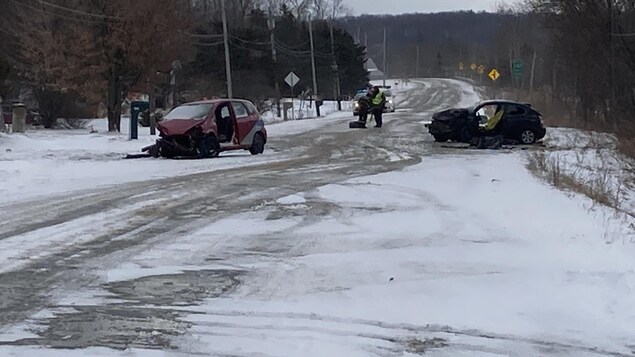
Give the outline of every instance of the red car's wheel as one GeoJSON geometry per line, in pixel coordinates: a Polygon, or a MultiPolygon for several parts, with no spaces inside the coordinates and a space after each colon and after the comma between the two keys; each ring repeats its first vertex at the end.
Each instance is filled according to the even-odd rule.
{"type": "Polygon", "coordinates": [[[252,145],[251,146],[249,150],[252,155],[256,155],[261,154],[264,152],[265,142],[263,135],[260,133],[256,133],[253,139],[252,145]]]}
{"type": "Polygon", "coordinates": [[[221,149],[220,145],[218,141],[215,137],[211,135],[207,135],[200,140],[198,151],[200,158],[211,158],[218,157],[220,153],[221,149]]]}

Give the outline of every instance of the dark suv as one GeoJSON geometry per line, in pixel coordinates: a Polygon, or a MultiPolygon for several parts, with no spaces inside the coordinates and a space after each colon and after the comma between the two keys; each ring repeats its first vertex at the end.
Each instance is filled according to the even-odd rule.
{"type": "Polygon", "coordinates": [[[469,143],[479,130],[479,125],[484,124],[498,110],[503,110],[503,116],[497,126],[492,130],[492,134],[501,134],[508,141],[524,144],[532,144],[546,136],[546,130],[542,122],[540,113],[527,104],[504,100],[490,100],[481,102],[470,108],[460,108],[444,110],[433,115],[431,124],[426,125],[437,142],[445,142],[449,140],[469,143]]]}

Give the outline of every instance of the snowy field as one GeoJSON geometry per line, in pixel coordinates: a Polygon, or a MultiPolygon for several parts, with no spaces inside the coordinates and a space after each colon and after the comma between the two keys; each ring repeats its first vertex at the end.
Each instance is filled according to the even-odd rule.
{"type": "MultiPolygon", "coordinates": [[[[203,213],[191,221],[177,220],[178,228],[131,247],[72,263],[72,267],[93,282],[92,286],[56,287],[47,292],[47,305],[26,321],[0,330],[0,355],[5,356],[361,356],[486,356],[633,356],[635,269],[635,219],[593,202],[583,195],[559,191],[527,170],[529,152],[459,151],[437,148],[430,138],[419,147],[404,154],[420,153],[422,162],[399,170],[332,181],[306,190],[296,190],[267,199],[242,198],[248,204],[217,218],[203,213]],[[101,347],[110,344],[124,347],[110,349],[101,347]]],[[[217,165],[249,165],[287,159],[293,152],[273,152],[254,158],[244,155],[215,160],[176,162],[167,160],[121,161],[116,157],[152,139],[146,136],[133,144],[121,136],[75,132],[32,133],[7,137],[1,153],[0,170],[14,187],[20,184],[33,195],[95,187],[93,180],[106,177],[108,183],[137,181],[137,175],[171,175],[216,169],[217,165]],[[34,178],[26,165],[32,165],[45,174],[61,175],[48,181],[49,188],[31,188],[34,178]],[[70,154],[78,150],[106,157],[79,159],[70,154]],[[72,169],[79,178],[92,177],[89,183],[79,180],[68,182],[72,169]],[[65,143],[75,136],[85,144],[65,143]]],[[[416,124],[448,105],[468,106],[479,100],[478,92],[468,83],[442,79],[413,81],[398,92],[398,113],[387,118],[390,124],[411,119],[416,124]]],[[[38,243],[37,233],[19,235],[0,241],[0,267],[6,271],[22,268],[20,243],[29,243],[44,256],[91,238],[63,225],[34,232],[46,233],[38,243]]],[[[340,127],[353,117],[347,110],[320,118],[268,125],[271,137],[288,136],[309,131],[316,136],[315,151],[334,137],[332,125],[340,127]]],[[[367,130],[369,141],[350,144],[382,146],[407,134],[388,124],[385,132],[367,130]]],[[[567,145],[568,130],[554,130],[547,142],[549,148],[557,146],[561,152],[578,152],[579,139],[567,145]]],[[[99,230],[106,219],[94,214],[94,220],[64,223],[99,230]]],[[[346,147],[326,148],[341,155],[327,165],[346,164],[346,147]]],[[[120,245],[139,239],[134,232],[116,237],[120,245]]],[[[113,209],[99,214],[116,219],[123,213],[113,209]]],[[[180,212],[167,206],[165,220],[180,212]]],[[[9,189],[1,194],[18,200],[18,194],[9,189]]],[[[597,158],[583,162],[595,166],[597,158]]],[[[162,198],[178,202],[180,196],[162,198]]],[[[138,205],[157,203],[141,200],[138,205]]]]}
{"type": "MultiPolygon", "coordinates": [[[[584,132],[579,130],[563,128],[552,128],[545,139],[547,150],[534,156],[534,158],[549,166],[551,171],[558,170],[562,176],[566,176],[585,186],[593,193],[604,196],[612,206],[626,213],[635,214],[635,162],[619,152],[617,138],[610,134],[594,132],[584,132]]],[[[553,183],[553,172],[551,172],[551,179],[553,183]]]]}

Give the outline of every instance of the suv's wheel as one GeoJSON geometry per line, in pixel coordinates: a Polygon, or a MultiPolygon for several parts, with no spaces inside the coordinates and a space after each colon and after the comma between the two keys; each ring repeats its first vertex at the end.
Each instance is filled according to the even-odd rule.
{"type": "Polygon", "coordinates": [[[250,153],[253,155],[261,154],[264,152],[265,142],[264,138],[261,133],[256,133],[253,139],[252,145],[249,149],[250,153]]]}
{"type": "Polygon", "coordinates": [[[460,131],[459,136],[459,140],[464,143],[469,143],[471,142],[473,137],[474,137],[473,132],[469,126],[464,126],[460,131]]]}
{"type": "Polygon", "coordinates": [[[441,143],[446,142],[450,139],[449,136],[445,135],[433,135],[434,138],[436,142],[440,142],[441,143]]]}
{"type": "Polygon", "coordinates": [[[200,140],[198,151],[200,158],[211,158],[218,157],[220,153],[221,149],[220,145],[217,139],[212,135],[207,135],[200,140]]]}
{"type": "Polygon", "coordinates": [[[522,130],[519,136],[519,141],[520,139],[521,144],[528,145],[534,144],[536,141],[537,136],[534,130],[532,129],[526,129],[522,130]]]}

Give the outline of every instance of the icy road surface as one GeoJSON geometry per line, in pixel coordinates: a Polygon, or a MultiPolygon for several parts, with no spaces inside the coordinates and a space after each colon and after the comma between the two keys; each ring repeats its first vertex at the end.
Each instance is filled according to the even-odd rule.
{"type": "Polygon", "coordinates": [[[426,133],[422,122],[430,119],[431,112],[448,106],[473,104],[479,97],[470,86],[459,81],[419,80],[399,94],[399,112],[387,115],[383,130],[348,130],[348,116],[301,128],[299,122],[271,125],[270,156],[255,164],[248,155],[228,168],[151,180],[78,191],[4,205],[0,237],[0,356],[407,356],[633,356],[635,268],[633,222],[576,195],[560,192],[535,179],[525,168],[526,153],[459,150],[439,147],[426,133]]]}

